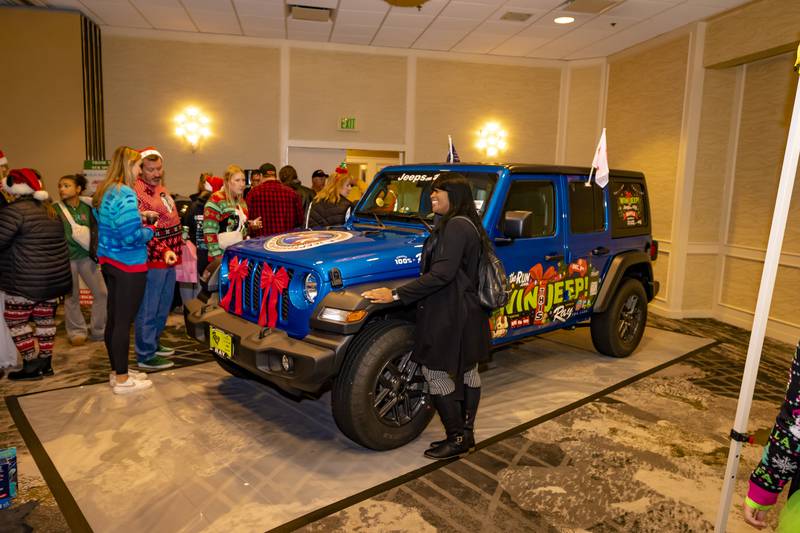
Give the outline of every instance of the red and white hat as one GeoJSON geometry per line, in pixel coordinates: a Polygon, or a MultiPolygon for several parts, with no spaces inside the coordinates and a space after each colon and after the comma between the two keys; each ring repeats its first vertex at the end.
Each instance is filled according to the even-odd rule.
{"type": "Polygon", "coordinates": [[[160,152],[154,147],[150,146],[143,149],[139,151],[142,159],[152,156],[155,156],[163,160],[164,159],[160,152]]]}
{"type": "Polygon", "coordinates": [[[0,152],[0,165],[6,165],[8,164],[8,160],[3,151],[1,149],[0,152]]]}
{"type": "Polygon", "coordinates": [[[209,176],[205,178],[204,184],[204,188],[208,191],[213,193],[218,191],[222,188],[224,182],[222,177],[216,176],[209,176]]]}
{"type": "Polygon", "coordinates": [[[33,195],[35,199],[42,201],[49,198],[47,191],[42,188],[41,177],[37,170],[27,168],[20,169],[12,169],[6,178],[3,183],[3,188],[8,192],[14,195],[21,196],[33,195]]]}

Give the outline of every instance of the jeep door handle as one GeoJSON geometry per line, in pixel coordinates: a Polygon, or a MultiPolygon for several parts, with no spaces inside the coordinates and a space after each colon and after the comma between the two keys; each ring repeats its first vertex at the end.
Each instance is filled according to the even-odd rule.
{"type": "Polygon", "coordinates": [[[544,258],[547,261],[559,261],[564,259],[564,255],[560,253],[552,253],[554,254],[545,255],[544,258]]]}
{"type": "Polygon", "coordinates": [[[601,246],[592,250],[592,254],[595,255],[605,255],[609,253],[610,251],[608,248],[601,246]]]}

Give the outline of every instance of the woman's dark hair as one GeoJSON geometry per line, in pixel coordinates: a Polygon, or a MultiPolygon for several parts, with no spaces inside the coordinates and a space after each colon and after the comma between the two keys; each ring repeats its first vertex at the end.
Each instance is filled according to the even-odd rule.
{"type": "Polygon", "coordinates": [[[78,188],[80,189],[79,193],[85,192],[87,187],[88,182],[84,175],[80,174],[75,174],[73,175],[63,175],[59,180],[59,184],[63,180],[67,179],[73,181],[78,188]]]}
{"type": "Polygon", "coordinates": [[[449,220],[456,216],[463,216],[470,219],[482,233],[482,239],[487,238],[483,230],[481,220],[477,213],[472,192],[469,181],[460,173],[450,172],[441,175],[432,183],[432,190],[443,190],[448,193],[449,209],[447,213],[443,215],[439,222],[438,227],[443,230],[449,220]]]}

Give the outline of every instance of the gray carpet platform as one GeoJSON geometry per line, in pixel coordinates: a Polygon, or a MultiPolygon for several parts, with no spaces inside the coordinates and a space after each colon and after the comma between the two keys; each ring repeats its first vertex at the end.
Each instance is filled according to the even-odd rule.
{"type": "MultiPolygon", "coordinates": [[[[316,401],[293,402],[261,384],[231,377],[212,362],[152,375],[155,388],[126,398],[113,395],[107,384],[61,389],[18,398],[19,405],[44,454],[90,528],[97,532],[147,531],[170,532],[261,531],[313,519],[314,512],[432,464],[421,455],[429,442],[443,435],[437,418],[418,440],[400,449],[380,453],[360,448],[339,433],[331,416],[329,394],[316,401]]],[[[580,401],[658,368],[712,342],[706,339],[648,328],[639,349],[628,359],[600,357],[591,346],[588,329],[552,333],[504,349],[495,355],[496,367],[482,374],[484,394],[477,421],[477,441],[489,439],[519,426],[563,410],[580,401]]]]}

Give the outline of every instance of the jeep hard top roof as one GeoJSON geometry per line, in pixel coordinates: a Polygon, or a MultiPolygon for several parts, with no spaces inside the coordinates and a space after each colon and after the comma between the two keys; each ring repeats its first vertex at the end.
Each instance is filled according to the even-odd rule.
{"type": "MultiPolygon", "coordinates": [[[[561,165],[527,164],[523,163],[470,163],[466,162],[456,163],[447,163],[435,162],[433,163],[422,163],[398,165],[393,165],[384,169],[388,170],[393,168],[436,167],[443,168],[476,167],[481,166],[485,167],[506,168],[510,174],[554,174],[577,175],[588,175],[590,171],[590,167],[584,167],[561,165]]],[[[626,178],[644,179],[644,174],[639,171],[632,171],[616,169],[610,169],[610,176],[626,178]]]]}

